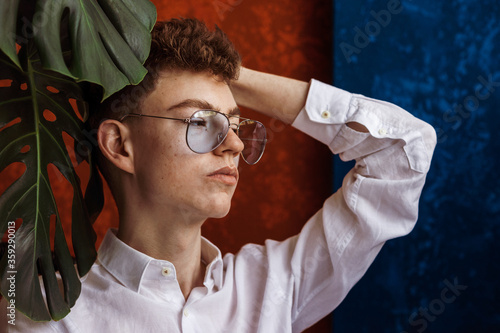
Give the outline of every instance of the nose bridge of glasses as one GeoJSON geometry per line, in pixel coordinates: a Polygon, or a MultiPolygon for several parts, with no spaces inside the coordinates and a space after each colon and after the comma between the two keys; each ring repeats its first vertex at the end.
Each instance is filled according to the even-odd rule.
{"type": "MultiPolygon", "coordinates": [[[[235,123],[230,123],[229,125],[229,129],[230,130],[234,131],[233,132],[244,147],[245,142],[241,139],[239,131],[239,124],[235,123]]],[[[227,136],[229,136],[230,135],[229,133],[230,131],[228,131],[228,135],[227,133],[226,138],[227,140],[227,136]]]]}
{"type": "Polygon", "coordinates": [[[229,128],[232,129],[232,130],[237,132],[237,131],[239,128],[239,123],[234,123],[230,122],[229,124],[229,128]]]}
{"type": "Polygon", "coordinates": [[[245,142],[240,138],[239,129],[239,124],[241,123],[237,123],[231,122],[230,117],[226,117],[228,121],[229,124],[228,131],[224,139],[225,142],[227,140],[229,136],[234,135],[229,133],[231,129],[236,137],[236,138],[230,140],[232,140],[236,139],[238,143],[237,146],[239,147],[234,149],[238,150],[241,153],[245,145],[245,142]]]}

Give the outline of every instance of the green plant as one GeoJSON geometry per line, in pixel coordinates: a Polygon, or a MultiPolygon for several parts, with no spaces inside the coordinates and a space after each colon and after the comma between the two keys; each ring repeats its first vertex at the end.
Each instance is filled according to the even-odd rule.
{"type": "Polygon", "coordinates": [[[147,0],[39,0],[1,0],[0,6],[0,82],[4,83],[0,90],[0,172],[13,162],[23,162],[27,168],[22,176],[10,185],[0,198],[0,233],[4,234],[16,219],[23,219],[15,234],[15,260],[6,252],[0,262],[1,292],[10,302],[14,301],[17,309],[36,321],[58,320],[67,315],[79,296],[81,287],[79,278],[88,272],[96,258],[95,234],[92,225],[103,206],[102,185],[89,149],[79,155],[81,161],[88,161],[91,171],[91,176],[84,196],[63,139],[63,132],[70,134],[78,148],[89,146],[82,132],[88,112],[80,82],[88,82],[102,86],[103,100],[126,85],[140,83],[147,71],[142,65],[148,55],[151,40],[150,33],[156,19],[155,6],[147,0]],[[76,261],[77,274],[63,231],[59,214],[46,170],[49,164],[55,165],[73,187],[72,217],[72,240],[76,261]],[[53,252],[50,243],[50,217],[55,215],[53,252]],[[54,265],[59,270],[63,284],[64,294],[59,291],[54,265]],[[8,292],[13,290],[8,278],[15,274],[15,297],[8,292]],[[48,307],[47,311],[39,281],[39,274],[42,278],[48,307]],[[75,101],[82,120],[72,106],[70,99],[75,101]]]}

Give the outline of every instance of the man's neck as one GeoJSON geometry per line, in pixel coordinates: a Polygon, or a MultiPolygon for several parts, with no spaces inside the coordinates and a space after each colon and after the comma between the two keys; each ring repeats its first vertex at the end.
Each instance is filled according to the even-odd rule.
{"type": "Polygon", "coordinates": [[[193,289],[203,285],[206,266],[201,259],[201,228],[202,222],[197,225],[192,225],[189,227],[165,221],[161,225],[156,221],[148,221],[147,223],[143,217],[139,220],[135,221],[120,221],[120,227],[117,234],[118,238],[133,248],[147,255],[156,259],[169,261],[173,264],[176,270],[177,279],[181,290],[186,300],[193,289]]]}

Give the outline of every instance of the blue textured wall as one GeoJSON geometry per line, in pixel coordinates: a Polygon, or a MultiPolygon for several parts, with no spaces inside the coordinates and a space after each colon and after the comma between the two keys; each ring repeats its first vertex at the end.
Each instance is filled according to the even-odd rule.
{"type": "Polygon", "coordinates": [[[335,85],[348,90],[395,103],[436,127],[439,142],[421,201],[419,223],[409,236],[388,242],[365,277],[355,287],[343,303],[334,313],[334,332],[500,332],[500,171],[500,5],[498,0],[401,1],[389,0],[336,0],[335,5],[335,85]]]}

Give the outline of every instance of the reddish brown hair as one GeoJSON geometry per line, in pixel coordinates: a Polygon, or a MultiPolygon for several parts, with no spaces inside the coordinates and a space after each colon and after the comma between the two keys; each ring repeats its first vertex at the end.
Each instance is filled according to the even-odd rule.
{"type": "Polygon", "coordinates": [[[150,54],[146,62],[146,67],[152,68],[156,71],[166,69],[175,69],[188,70],[196,72],[208,71],[214,75],[219,76],[228,82],[237,78],[241,61],[240,56],[225,34],[216,26],[214,31],[210,31],[202,22],[194,19],[175,19],[165,22],[158,22],[155,26],[152,33],[152,41],[150,54]]]}

